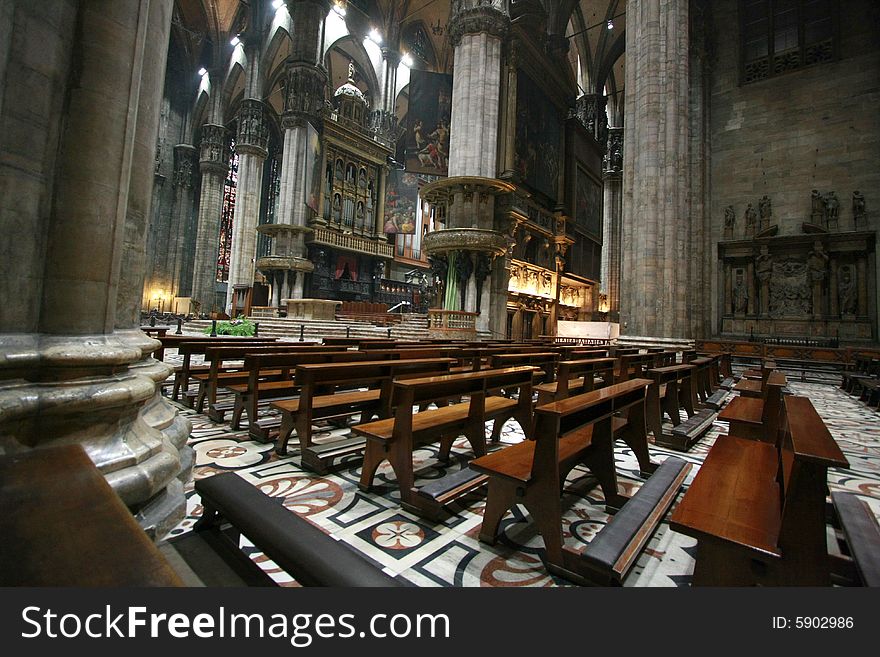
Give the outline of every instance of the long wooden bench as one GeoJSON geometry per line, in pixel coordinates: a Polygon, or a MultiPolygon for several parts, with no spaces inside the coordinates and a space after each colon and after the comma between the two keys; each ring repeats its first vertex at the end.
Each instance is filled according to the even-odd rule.
{"type": "Polygon", "coordinates": [[[405,359],[340,363],[309,364],[297,366],[295,380],[301,391],[299,398],[273,402],[270,406],[281,413],[282,419],[275,451],[280,455],[287,455],[287,445],[295,428],[301,450],[311,445],[313,420],[345,417],[360,413],[362,422],[373,416],[384,418],[390,415],[392,407],[392,382],[395,377],[422,375],[446,372],[456,360],[448,358],[405,359]],[[325,394],[322,389],[342,387],[349,388],[354,381],[363,389],[325,394]]]}
{"type": "Polygon", "coordinates": [[[258,571],[258,566],[239,550],[238,533],[244,535],[262,552],[303,586],[364,587],[391,587],[406,586],[404,582],[388,575],[351,548],[322,531],[234,473],[224,473],[197,480],[194,485],[204,507],[202,515],[194,527],[195,531],[212,538],[212,545],[225,560],[248,564],[258,571]],[[231,526],[231,534],[225,527],[226,523],[231,526]]]}
{"type": "Polygon", "coordinates": [[[778,377],[769,376],[763,398],[758,398],[738,396],[730,402],[716,418],[729,423],[729,434],[738,437],[772,443],[776,441],[776,429],[778,425],[784,388],[786,384],[783,374],[778,377]]]}
{"type": "Polygon", "coordinates": [[[707,410],[696,413],[693,404],[693,377],[696,367],[689,363],[647,370],[647,375],[653,382],[648,392],[647,411],[648,427],[654,437],[655,444],[682,451],[687,451],[707,432],[716,416],[714,412],[707,410]],[[662,427],[664,412],[668,415],[673,427],[671,433],[666,433],[662,427]],[[679,408],[684,408],[689,416],[687,421],[681,422],[679,408]]]}
{"type": "Polygon", "coordinates": [[[848,467],[848,462],[807,398],[790,395],[783,399],[781,422],[776,442],[761,442],[730,436],[719,436],[688,490],[670,518],[671,529],[698,539],[696,562],[692,582],[694,586],[803,585],[829,585],[831,572],[827,546],[825,515],[828,467],[848,467]]]}
{"type": "Polygon", "coordinates": [[[554,381],[555,378],[556,366],[559,360],[559,354],[554,351],[539,351],[537,352],[511,353],[495,354],[490,357],[489,364],[492,369],[501,369],[505,368],[529,365],[540,367],[543,371],[542,383],[548,383],[554,381]]]}
{"type": "Polygon", "coordinates": [[[612,358],[591,358],[587,359],[565,360],[558,363],[556,382],[539,384],[535,388],[538,394],[538,405],[560,400],[572,395],[594,390],[598,383],[600,387],[612,384],[616,359],[612,358]]]}
{"type": "Polygon", "coordinates": [[[378,466],[387,459],[395,474],[403,507],[435,518],[452,499],[482,484],[483,479],[475,476],[461,482],[461,476],[446,480],[451,486],[436,485],[422,493],[414,488],[413,451],[418,444],[441,441],[439,459],[447,460],[453,441],[462,434],[467,438],[475,455],[480,456],[486,453],[485,424],[491,420],[499,427],[509,418],[515,418],[527,437],[531,435],[532,413],[532,378],[536,369],[532,365],[396,381],[394,385],[395,417],[354,426],[351,432],[367,439],[359,487],[366,492],[371,489],[378,466]],[[467,401],[413,413],[412,408],[429,402],[442,402],[467,396],[467,401]],[[518,389],[518,400],[494,394],[502,389],[506,391],[518,389]]]}
{"type": "Polygon", "coordinates": [[[621,356],[618,351],[614,354],[618,361],[617,368],[615,372],[615,382],[620,383],[632,378],[640,378],[644,371],[655,366],[656,358],[656,354],[625,353],[621,356]]]}
{"type": "Polygon", "coordinates": [[[554,573],[580,583],[620,583],[676,496],[690,465],[677,458],[667,459],[631,499],[617,492],[613,445],[613,416],[628,410],[631,420],[639,416],[643,427],[646,391],[651,382],[645,378],[632,380],[537,407],[535,440],[523,442],[474,460],[471,469],[489,477],[489,490],[479,539],[494,545],[502,518],[516,504],[524,505],[544,540],[547,568],[554,573]],[[567,475],[578,464],[585,464],[600,482],[607,504],[620,509],[616,516],[582,554],[563,545],[561,492],[567,475]]]}
{"type": "Polygon", "coordinates": [[[198,372],[205,372],[209,370],[209,366],[192,366],[192,356],[197,355],[204,355],[207,348],[214,346],[229,346],[235,345],[252,347],[265,346],[271,346],[278,342],[276,338],[259,339],[247,338],[214,338],[177,342],[178,355],[183,357],[182,365],[175,372],[174,383],[171,398],[177,401],[182,393],[188,390],[191,374],[198,372]]]}
{"type": "MultiPolygon", "coordinates": [[[[248,354],[265,353],[310,353],[332,351],[334,347],[314,344],[302,345],[287,343],[282,344],[276,343],[269,346],[210,346],[205,351],[204,358],[209,371],[191,374],[192,380],[198,382],[198,388],[193,406],[197,412],[203,413],[206,402],[209,407],[216,405],[218,388],[246,382],[249,376],[248,371],[240,364],[248,354]]],[[[262,378],[269,380],[275,380],[289,378],[289,372],[281,369],[262,371],[262,378]]]]}
{"type": "MultiPolygon", "coordinates": [[[[837,522],[845,537],[845,545],[856,574],[855,580],[861,585],[871,587],[880,587],[880,524],[868,505],[854,493],[835,491],[830,494],[837,522]]],[[[833,568],[833,573],[838,569],[833,568]]]]}

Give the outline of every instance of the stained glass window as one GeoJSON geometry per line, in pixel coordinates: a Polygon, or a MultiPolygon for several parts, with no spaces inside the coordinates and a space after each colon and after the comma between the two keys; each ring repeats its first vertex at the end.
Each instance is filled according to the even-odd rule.
{"type": "MultiPolygon", "coordinates": [[[[235,150],[235,138],[230,139],[230,155],[227,176],[224,184],[219,237],[219,242],[216,281],[221,282],[227,282],[229,274],[232,243],[232,234],[239,161],[239,157],[235,150]]],[[[230,128],[230,133],[235,134],[235,128],[230,128]]]]}

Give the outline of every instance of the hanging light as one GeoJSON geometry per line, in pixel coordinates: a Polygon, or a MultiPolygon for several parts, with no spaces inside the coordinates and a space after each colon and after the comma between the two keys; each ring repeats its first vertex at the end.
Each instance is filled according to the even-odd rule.
{"type": "Polygon", "coordinates": [[[201,78],[202,77],[207,74],[207,70],[203,67],[199,69],[198,74],[201,78]]]}
{"type": "Polygon", "coordinates": [[[272,7],[276,10],[280,9],[285,3],[285,0],[274,0],[272,4],[272,7]]]}
{"type": "Polygon", "coordinates": [[[377,29],[373,28],[369,34],[370,41],[371,40],[378,45],[381,45],[382,41],[382,38],[377,29]]]}
{"type": "Polygon", "coordinates": [[[238,35],[236,35],[230,40],[230,44],[234,47],[238,45],[240,43],[240,39],[238,35]]]}
{"type": "Polygon", "coordinates": [[[614,27],[613,20],[608,20],[607,23],[607,28],[608,30],[612,30],[614,27]]]}
{"type": "Polygon", "coordinates": [[[402,57],[401,62],[405,67],[411,68],[414,62],[413,61],[409,54],[404,53],[402,57]]]}

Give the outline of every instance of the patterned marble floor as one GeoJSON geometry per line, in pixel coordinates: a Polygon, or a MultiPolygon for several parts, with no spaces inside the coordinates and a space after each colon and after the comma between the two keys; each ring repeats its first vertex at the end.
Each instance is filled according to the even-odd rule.
{"type": "MultiPolygon", "coordinates": [[[[384,464],[378,472],[376,492],[364,493],[357,489],[361,462],[355,457],[332,475],[322,477],[301,469],[298,450],[292,449],[288,457],[278,457],[270,445],[249,440],[246,431],[231,431],[228,424],[217,424],[191,409],[180,407],[194,425],[190,443],[196,452],[195,479],[233,470],[288,508],[358,551],[389,573],[421,586],[571,586],[570,582],[548,574],[541,564],[543,544],[521,506],[504,518],[498,543],[492,548],[477,541],[486,496],[479,490],[465,499],[446,522],[432,523],[402,510],[390,466],[384,464]]],[[[880,415],[837,388],[820,384],[792,383],[794,393],[810,397],[851,464],[848,469],[833,469],[829,476],[830,489],[858,492],[880,518],[880,415]]],[[[663,521],[624,582],[624,586],[645,587],[688,586],[693,571],[695,540],[675,532],[663,521]]],[[[601,492],[586,470],[574,469],[567,481],[563,503],[565,545],[584,548],[608,520],[601,492]]],[[[437,445],[420,448],[414,455],[418,486],[465,466],[472,453],[463,437],[456,443],[449,467],[437,461],[437,445]]],[[[659,462],[674,454],[694,463],[686,485],[690,482],[717,436],[727,430],[726,423],[716,421],[709,433],[685,455],[651,445],[652,460],[659,462]]],[[[615,450],[620,485],[623,493],[630,493],[642,483],[634,454],[619,441],[615,450]]],[[[171,533],[171,537],[188,532],[203,510],[190,482],[186,518],[171,533]]],[[[279,584],[296,586],[286,574],[245,543],[246,550],[279,584]]],[[[348,429],[316,424],[315,443],[333,440],[348,433],[348,429]]],[[[503,427],[501,442],[511,444],[524,439],[518,425],[512,420],[503,427]]],[[[829,549],[836,550],[834,532],[829,529],[829,549]]]]}

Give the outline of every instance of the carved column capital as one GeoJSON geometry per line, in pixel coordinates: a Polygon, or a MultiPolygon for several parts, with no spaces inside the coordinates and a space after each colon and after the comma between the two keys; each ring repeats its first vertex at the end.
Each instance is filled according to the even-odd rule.
{"type": "Polygon", "coordinates": [[[194,182],[194,175],[198,160],[198,151],[194,146],[187,144],[178,144],[174,146],[174,176],[173,183],[175,187],[181,187],[188,190],[193,188],[194,182]]]}
{"type": "Polygon", "coordinates": [[[327,73],[323,69],[307,64],[292,62],[287,65],[285,73],[284,90],[284,110],[282,116],[282,124],[285,129],[302,125],[307,121],[319,122],[323,114],[325,91],[325,87],[327,83],[327,73]]]}
{"type": "Polygon", "coordinates": [[[244,99],[241,103],[238,118],[238,131],[236,145],[236,152],[250,154],[263,158],[268,156],[268,120],[264,104],[258,99],[244,99]]]}
{"type": "Polygon", "coordinates": [[[613,127],[608,129],[608,136],[605,155],[603,161],[603,169],[605,177],[612,178],[618,176],[622,173],[623,153],[623,127],[613,127]]]}
{"type": "Polygon", "coordinates": [[[510,17],[507,12],[506,3],[502,0],[454,0],[452,6],[448,28],[450,42],[455,48],[460,42],[462,37],[466,34],[476,34],[484,32],[503,40],[509,32],[510,24],[510,17]]]}
{"type": "Polygon", "coordinates": [[[201,131],[200,154],[199,164],[202,171],[210,171],[225,174],[228,168],[229,150],[228,131],[223,125],[209,124],[204,124],[201,131]]]}

